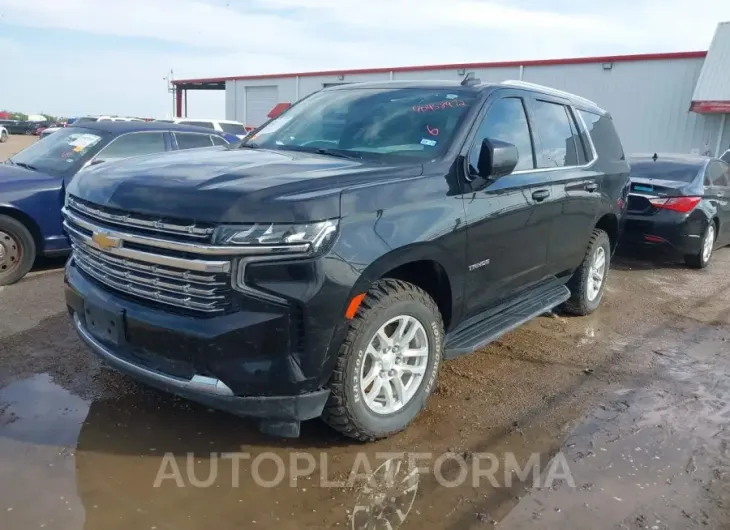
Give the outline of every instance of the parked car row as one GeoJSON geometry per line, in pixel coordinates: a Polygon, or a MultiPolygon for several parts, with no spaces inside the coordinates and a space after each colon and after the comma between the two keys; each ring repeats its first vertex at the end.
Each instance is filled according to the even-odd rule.
{"type": "MultiPolygon", "coordinates": [[[[65,270],[66,302],[77,334],[96,355],[117,369],[152,386],[237,415],[258,418],[262,431],[279,436],[299,436],[300,422],[319,417],[346,436],[363,441],[386,437],[405,429],[421,411],[435,386],[441,361],[472,353],[536,316],[557,308],[574,315],[588,315],[598,308],[605,291],[612,256],[621,240],[666,246],[681,253],[692,267],[706,267],[715,247],[730,243],[730,211],[724,198],[730,191],[730,165],[718,159],[660,154],[627,158],[609,113],[591,100],[521,80],[488,85],[468,76],[461,82],[398,82],[351,84],[325,89],[307,97],[229,147],[144,156],[96,166],[94,161],[144,154],[132,149],[110,158],[101,147],[108,124],[83,124],[54,133],[36,146],[60,146],[48,154],[22,152],[10,161],[12,207],[27,213],[0,217],[0,243],[4,233],[6,279],[29,267],[28,252],[73,248],[65,270]],[[56,188],[48,184],[52,168],[66,168],[56,188]],[[34,177],[39,181],[24,192],[16,192],[17,185],[34,177]],[[46,224],[28,228],[22,225],[27,216],[46,224]],[[62,232],[57,205],[64,199],[62,232]]],[[[163,151],[181,149],[182,125],[157,123],[143,132],[165,135],[163,151]]],[[[204,129],[212,142],[223,142],[223,123],[204,129]]]]}
{"type": "Polygon", "coordinates": [[[18,281],[29,271],[36,257],[67,254],[71,250],[70,242],[62,228],[61,210],[68,184],[81,170],[103,163],[110,163],[125,158],[164,152],[229,145],[227,141],[220,133],[197,127],[170,124],[104,121],[100,122],[87,122],[64,128],[42,139],[0,164],[0,286],[18,281]]]}

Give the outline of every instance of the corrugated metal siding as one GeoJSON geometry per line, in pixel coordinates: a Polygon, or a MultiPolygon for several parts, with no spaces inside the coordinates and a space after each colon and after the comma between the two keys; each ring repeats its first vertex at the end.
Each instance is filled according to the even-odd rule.
{"type": "MultiPolygon", "coordinates": [[[[716,146],[719,129],[719,115],[701,115],[689,112],[693,92],[702,67],[703,58],[689,59],[655,60],[613,63],[611,70],[604,70],[602,63],[540,66],[528,66],[523,69],[523,80],[542,84],[569,91],[594,100],[612,114],[627,153],[638,152],[713,152],[716,146]]],[[[236,89],[237,115],[234,119],[243,120],[241,100],[244,86],[265,86],[275,84],[279,87],[279,102],[296,102],[296,78],[273,79],[234,81],[236,89]]],[[[390,74],[369,74],[345,75],[341,81],[335,74],[299,78],[299,98],[321,89],[325,83],[379,81],[391,79],[390,74]]],[[[456,69],[429,71],[394,72],[393,80],[457,80],[461,78],[456,69]]],[[[498,82],[508,79],[520,79],[520,67],[473,69],[477,78],[485,82],[498,82]]]]}
{"type": "Polygon", "coordinates": [[[718,25],[696,86],[693,97],[693,101],[730,101],[730,21],[718,25]]]}
{"type": "Polygon", "coordinates": [[[569,91],[595,101],[611,113],[625,148],[626,152],[704,152],[712,149],[717,138],[719,123],[717,116],[705,116],[689,112],[692,94],[702,66],[702,59],[683,59],[667,61],[646,61],[613,63],[611,69],[605,71],[602,64],[568,65],[524,68],[524,80],[569,91]]]}

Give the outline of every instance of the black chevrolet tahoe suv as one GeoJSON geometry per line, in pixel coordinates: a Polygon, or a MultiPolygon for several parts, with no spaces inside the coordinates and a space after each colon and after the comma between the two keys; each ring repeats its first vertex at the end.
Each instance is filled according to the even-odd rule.
{"type": "Polygon", "coordinates": [[[478,350],[506,332],[555,307],[580,316],[595,311],[603,295],[611,257],[620,233],[628,193],[629,169],[610,115],[590,101],[564,92],[517,81],[486,85],[470,77],[462,82],[394,82],[355,84],[325,89],[308,96],[234,146],[143,157],[88,169],[70,183],[64,210],[65,228],[74,248],[65,272],[67,306],[80,337],[96,354],[117,369],[158,388],[237,415],[257,418],[264,433],[298,437],[301,421],[319,417],[349,437],[368,441],[401,431],[417,416],[434,388],[441,361],[478,350]]]}

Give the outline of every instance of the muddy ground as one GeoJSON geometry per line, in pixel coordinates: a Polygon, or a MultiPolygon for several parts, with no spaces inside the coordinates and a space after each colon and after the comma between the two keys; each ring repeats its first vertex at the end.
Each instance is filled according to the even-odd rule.
{"type": "Polygon", "coordinates": [[[730,249],[718,250],[709,269],[697,272],[667,261],[621,256],[615,260],[602,308],[589,318],[544,315],[474,355],[444,364],[436,391],[423,414],[402,434],[374,444],[356,444],[335,435],[318,421],[306,422],[299,440],[274,440],[258,433],[254,424],[151,390],[103,367],[79,342],[70,326],[63,300],[61,263],[48,262],[20,283],[0,290],[0,529],[15,530],[34,528],[81,530],[240,528],[295,529],[349,528],[464,529],[497,527],[512,529],[629,529],[730,528],[730,381],[727,376],[730,365],[730,249]],[[361,480],[373,469],[375,480],[361,480]]]}

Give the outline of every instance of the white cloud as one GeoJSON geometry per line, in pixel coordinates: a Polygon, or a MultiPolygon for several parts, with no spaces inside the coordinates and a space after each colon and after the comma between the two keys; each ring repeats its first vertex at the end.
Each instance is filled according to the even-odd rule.
{"type": "MultiPolygon", "coordinates": [[[[4,72],[23,72],[0,83],[0,105],[59,113],[104,113],[163,115],[171,110],[170,96],[166,94],[162,78],[172,66],[177,77],[208,77],[320,69],[543,58],[586,55],[706,49],[718,20],[730,18],[730,4],[725,0],[640,0],[574,4],[566,0],[551,8],[542,0],[368,0],[246,0],[63,0],[0,0],[0,24],[42,29],[28,32],[27,42],[16,37],[0,39],[0,61],[4,72]],[[45,30],[61,29],[76,32],[87,44],[76,51],[67,43],[42,41],[45,30]],[[135,46],[107,51],[95,48],[94,41],[111,37],[145,39],[146,49],[135,46]]],[[[223,94],[190,93],[190,114],[223,116],[223,94]]]]}

